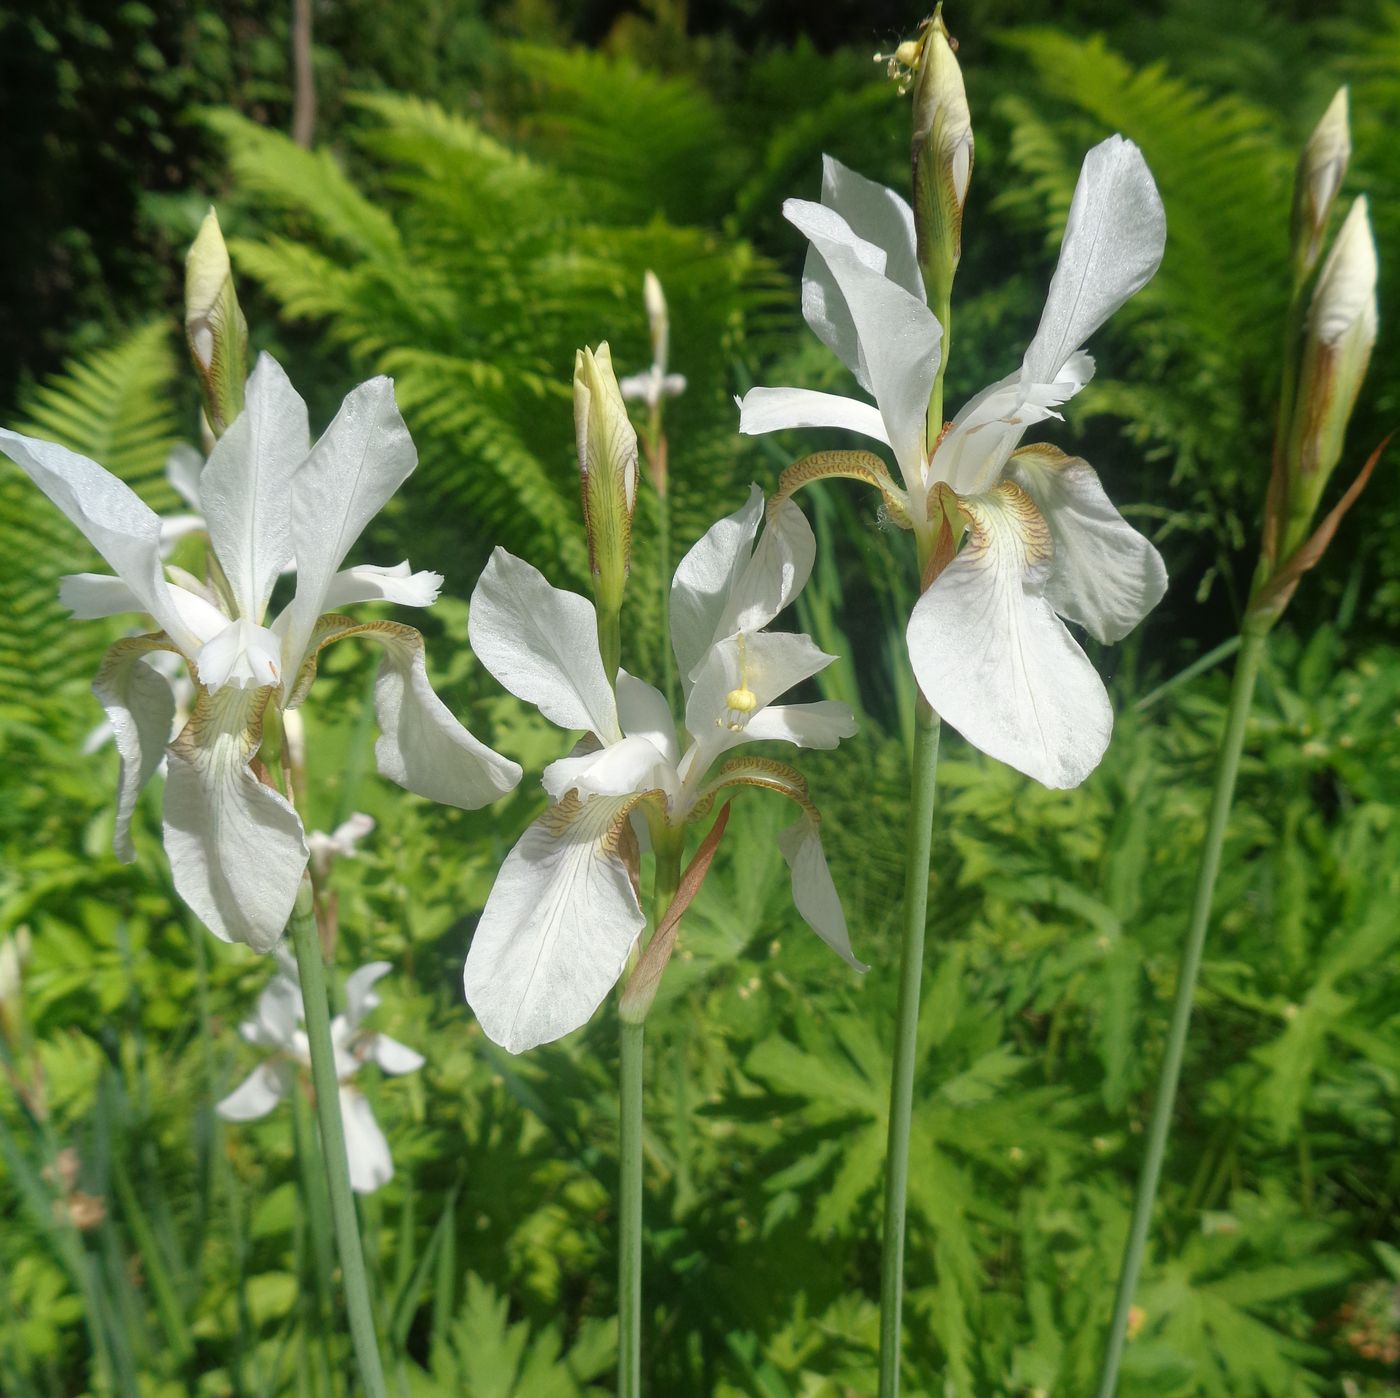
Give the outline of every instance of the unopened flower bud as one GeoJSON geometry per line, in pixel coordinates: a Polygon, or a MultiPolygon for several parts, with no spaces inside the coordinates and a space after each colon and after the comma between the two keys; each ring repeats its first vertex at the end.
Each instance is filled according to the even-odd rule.
{"type": "Polygon", "coordinates": [[[206,413],[215,436],[221,435],[243,407],[248,335],[246,322],[238,301],[227,250],[215,212],[211,207],[188,254],[186,264],[186,338],[201,383],[206,413]]]}
{"type": "Polygon", "coordinates": [[[1306,277],[1316,263],[1333,204],[1340,189],[1351,154],[1348,106],[1348,89],[1344,86],[1338,90],[1301,153],[1295,177],[1291,231],[1296,270],[1299,280],[1306,277]]]}
{"type": "Polygon", "coordinates": [[[962,219],[973,167],[974,141],[962,74],[939,6],[924,30],[918,46],[914,70],[912,158],[915,220],[918,256],[929,304],[937,311],[948,304],[953,277],[960,259],[962,219]]]}
{"type": "Polygon", "coordinates": [[[1367,201],[1364,195],[1355,201],[1320,272],[1308,314],[1293,429],[1291,460],[1295,466],[1289,492],[1290,535],[1297,536],[1307,528],[1328,478],[1340,458],[1347,425],[1368,367],[1377,332],[1377,254],[1369,222],[1367,201]]]}
{"type": "Polygon", "coordinates": [[[606,341],[596,348],[577,351],[574,376],[574,412],[584,511],[595,594],[601,612],[614,613],[620,608],[629,562],[631,520],[635,502],[637,480],[638,442],[615,377],[606,341]]]}

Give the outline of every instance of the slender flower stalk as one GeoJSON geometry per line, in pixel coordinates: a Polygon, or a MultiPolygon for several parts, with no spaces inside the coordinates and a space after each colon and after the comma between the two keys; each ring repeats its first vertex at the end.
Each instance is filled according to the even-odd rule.
{"type": "Polygon", "coordinates": [[[911,795],[906,853],[903,927],[901,941],[898,999],[887,1140],[881,1278],[879,1393],[893,1395],[899,1391],[907,1189],[915,1062],[927,916],[927,901],[940,729],[939,718],[920,695],[917,705],[914,748],[911,765],[911,795]]]}
{"type": "Polygon", "coordinates": [[[890,450],[897,472],[870,451],[827,451],[805,457],[783,472],[775,503],[816,479],[845,476],[878,488],[889,522],[916,535],[920,591],[904,636],[919,694],[887,1161],[879,1393],[897,1396],[909,1142],[939,728],[944,721],[976,747],[1051,788],[1076,787],[1095,769],[1109,742],[1114,714],[1100,676],[1064,623],[1072,621],[1106,644],[1124,638],[1164,595],[1166,572],[1158,551],[1115,510],[1090,464],[1044,444],[1020,446],[1027,428],[1046,420],[1086,385],[1095,370],[1084,344],[1155,274],[1165,246],[1165,218],[1154,182],[1138,147],[1116,134],[1090,150],[1083,163],[1039,326],[1017,369],[977,393],[947,423],[943,403],[953,282],[962,251],[963,214],[972,172],[974,140],[962,75],[939,7],[920,33],[891,56],[890,72],[913,90],[913,203],[826,156],[820,203],[788,199],[783,214],[809,241],[802,296],[804,318],[873,400],[791,387],[754,387],[740,402],[740,432],[753,434],[798,428],[837,428],[872,439],[890,450]]]}
{"type": "Polygon", "coordinates": [[[1167,1143],[1211,909],[1249,713],[1267,634],[1266,629],[1245,630],[1236,665],[1223,740],[1218,756],[1209,819],[1200,858],[1189,926],[1183,951],[1169,1033],[1137,1187],[1136,1202],[1125,1251],[1097,1398],[1113,1398],[1117,1381],[1167,1143]]]}
{"type": "Polygon", "coordinates": [[[354,1200],[341,1109],[341,1095],[321,950],[308,897],[301,897],[288,924],[301,986],[308,1046],[332,1215],[355,1356],[367,1398],[388,1398],[374,1322],[354,1200]]]}
{"type": "Polygon", "coordinates": [[[1168,1140],[1217,876],[1256,679],[1270,631],[1282,615],[1301,578],[1321,558],[1341,520],[1364,488],[1387,442],[1376,448],[1338,503],[1316,526],[1313,519],[1328,479],[1340,459],[1345,432],[1367,368],[1377,329],[1376,294],[1377,262],[1364,195],[1352,207],[1309,296],[1309,278],[1318,258],[1350,151],[1345,88],[1334,99],[1303,152],[1296,176],[1293,222],[1293,294],[1287,314],[1279,408],[1269,486],[1264,509],[1261,551],[1239,641],[1239,649],[1164,1058],[1154,1103],[1097,1391],[1098,1398],[1112,1398],[1116,1388],[1168,1140]]]}

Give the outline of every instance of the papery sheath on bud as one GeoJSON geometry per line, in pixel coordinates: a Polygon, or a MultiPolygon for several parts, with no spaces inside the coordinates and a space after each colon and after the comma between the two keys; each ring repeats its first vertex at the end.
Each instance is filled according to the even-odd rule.
{"type": "Polygon", "coordinates": [[[1367,199],[1363,196],[1355,201],[1318,277],[1307,318],[1290,453],[1292,473],[1288,496],[1288,543],[1297,543],[1306,531],[1328,479],[1340,457],[1347,425],[1366,372],[1377,333],[1377,254],[1370,226],[1367,199]]]}
{"type": "Polygon", "coordinates": [[[247,327],[234,286],[229,258],[215,210],[209,209],[186,259],[186,338],[202,387],[206,416],[216,437],[237,417],[243,406],[248,338],[247,327]]]}
{"type": "Polygon", "coordinates": [[[917,254],[928,300],[935,311],[949,301],[953,277],[960,259],[962,218],[973,166],[974,140],[962,74],[939,6],[922,33],[914,66],[912,161],[917,254]]]}
{"type": "Polygon", "coordinates": [[[576,355],[574,378],[574,410],[582,495],[595,595],[601,613],[615,614],[620,607],[629,565],[631,519],[635,502],[637,478],[638,442],[615,377],[608,345],[604,341],[596,350],[582,349],[576,355]]]}
{"type": "Polygon", "coordinates": [[[1331,210],[1341,186],[1351,152],[1349,125],[1348,90],[1345,86],[1338,90],[1300,155],[1295,178],[1291,228],[1296,273],[1299,282],[1310,273],[1318,258],[1331,210]]]}

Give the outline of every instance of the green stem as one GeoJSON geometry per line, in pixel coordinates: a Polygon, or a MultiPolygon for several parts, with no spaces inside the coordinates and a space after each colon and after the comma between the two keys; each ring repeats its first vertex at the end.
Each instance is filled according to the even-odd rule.
{"type": "MultiPolygon", "coordinates": [[[[619,1314],[619,1398],[641,1398],[643,1131],[643,1089],[644,1023],[621,1023],[620,1098],[620,1179],[619,1314]]],[[[657,840],[653,889],[653,931],[659,926],[675,895],[679,880],[682,849],[679,843],[657,840]]]]}
{"type": "Polygon", "coordinates": [[[323,1168],[309,1103],[299,1084],[292,1090],[294,1140],[313,1258],[315,1311],[315,1320],[321,1343],[321,1361],[327,1378],[321,1390],[330,1391],[329,1375],[335,1368],[330,1341],[334,1310],[331,1286],[333,1263],[330,1220],[327,1213],[325,1192],[319,1187],[319,1173],[323,1168]]]}
{"type": "Polygon", "coordinates": [[[1229,657],[1239,650],[1241,643],[1241,636],[1233,636],[1199,657],[1181,671],[1153,689],[1134,704],[1135,712],[1145,712],[1178,687],[1185,684],[1229,657]]]}
{"type": "Polygon", "coordinates": [[[664,492],[657,492],[658,521],[657,544],[660,591],[663,689],[669,707],[674,713],[676,680],[674,659],[669,639],[669,604],[671,577],[671,524],[669,498],[664,492]]]}
{"type": "Polygon", "coordinates": [[[917,706],[910,813],[906,851],[904,911],[894,1062],[892,1075],[887,1146],[881,1288],[879,1398],[897,1398],[900,1382],[900,1349],[908,1169],[917,1032],[922,975],[940,721],[921,695],[917,706]]]}
{"type": "Polygon", "coordinates": [[[1254,688],[1265,645],[1265,633],[1248,629],[1242,638],[1229,705],[1226,727],[1219,754],[1207,830],[1200,858],[1192,912],[1178,978],[1177,992],[1141,1170],[1099,1385],[1097,1398],[1112,1398],[1116,1385],[1168,1137],[1212,902],[1254,688]]]}
{"type": "Polygon", "coordinates": [[[327,995],[321,951],[310,909],[301,898],[289,924],[300,980],[323,1155],[353,1343],[362,1382],[368,1398],[388,1398],[377,1343],[355,1206],[350,1187],[349,1171],[339,1097],[339,1086],[331,1037],[327,995]]]}
{"type": "Polygon", "coordinates": [[[606,610],[600,607],[597,613],[597,629],[600,654],[609,684],[614,686],[620,662],[621,635],[619,610],[613,609],[606,610]]]}

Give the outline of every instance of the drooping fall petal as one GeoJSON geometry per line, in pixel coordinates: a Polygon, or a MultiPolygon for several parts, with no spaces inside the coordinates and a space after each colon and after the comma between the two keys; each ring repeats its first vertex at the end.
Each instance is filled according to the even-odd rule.
{"type": "Polygon", "coordinates": [[[211,931],[224,940],[244,942],[260,953],[272,950],[284,931],[309,856],[300,819],[284,797],[256,777],[249,765],[260,741],[262,716],[272,691],[226,688],[213,695],[203,690],[189,723],[170,748],[164,807],[165,843],[177,892],[211,931]]]}
{"type": "Polygon", "coordinates": [[[594,797],[585,802],[570,796],[533,822],[503,863],[473,938],[464,973],[465,995],[488,1037],[515,1053],[558,1038],[587,1022],[615,983],[646,921],[620,848],[634,797],[594,797]]]}
{"type": "Polygon", "coordinates": [[[144,662],[143,656],[169,647],[159,635],[122,639],[109,648],[93,682],[93,691],[105,710],[121,762],[113,845],[118,860],[130,863],[136,855],[130,833],[130,824],[137,798],[163,759],[170,736],[176,706],[168,678],[144,662]]]}
{"type": "Polygon", "coordinates": [[[1043,595],[1053,550],[1049,530],[1023,489],[1007,482],[988,493],[963,503],[971,521],[969,542],[926,591],[915,606],[907,631],[909,654],[918,683],[932,707],[974,746],[1052,788],[1069,788],[1082,782],[1100,761],[1112,730],[1112,711],[1101,679],[1043,595]]]}
{"type": "Polygon", "coordinates": [[[1165,594],[1167,583],[1166,567],[1157,549],[1125,520],[1108,498],[1093,468],[1080,458],[1070,457],[1050,446],[1040,445],[1021,449],[1012,458],[1008,477],[1024,488],[1049,526],[1053,555],[1043,595],[1058,614],[1080,624],[1101,642],[1116,642],[1132,631],[1165,594]]]}

